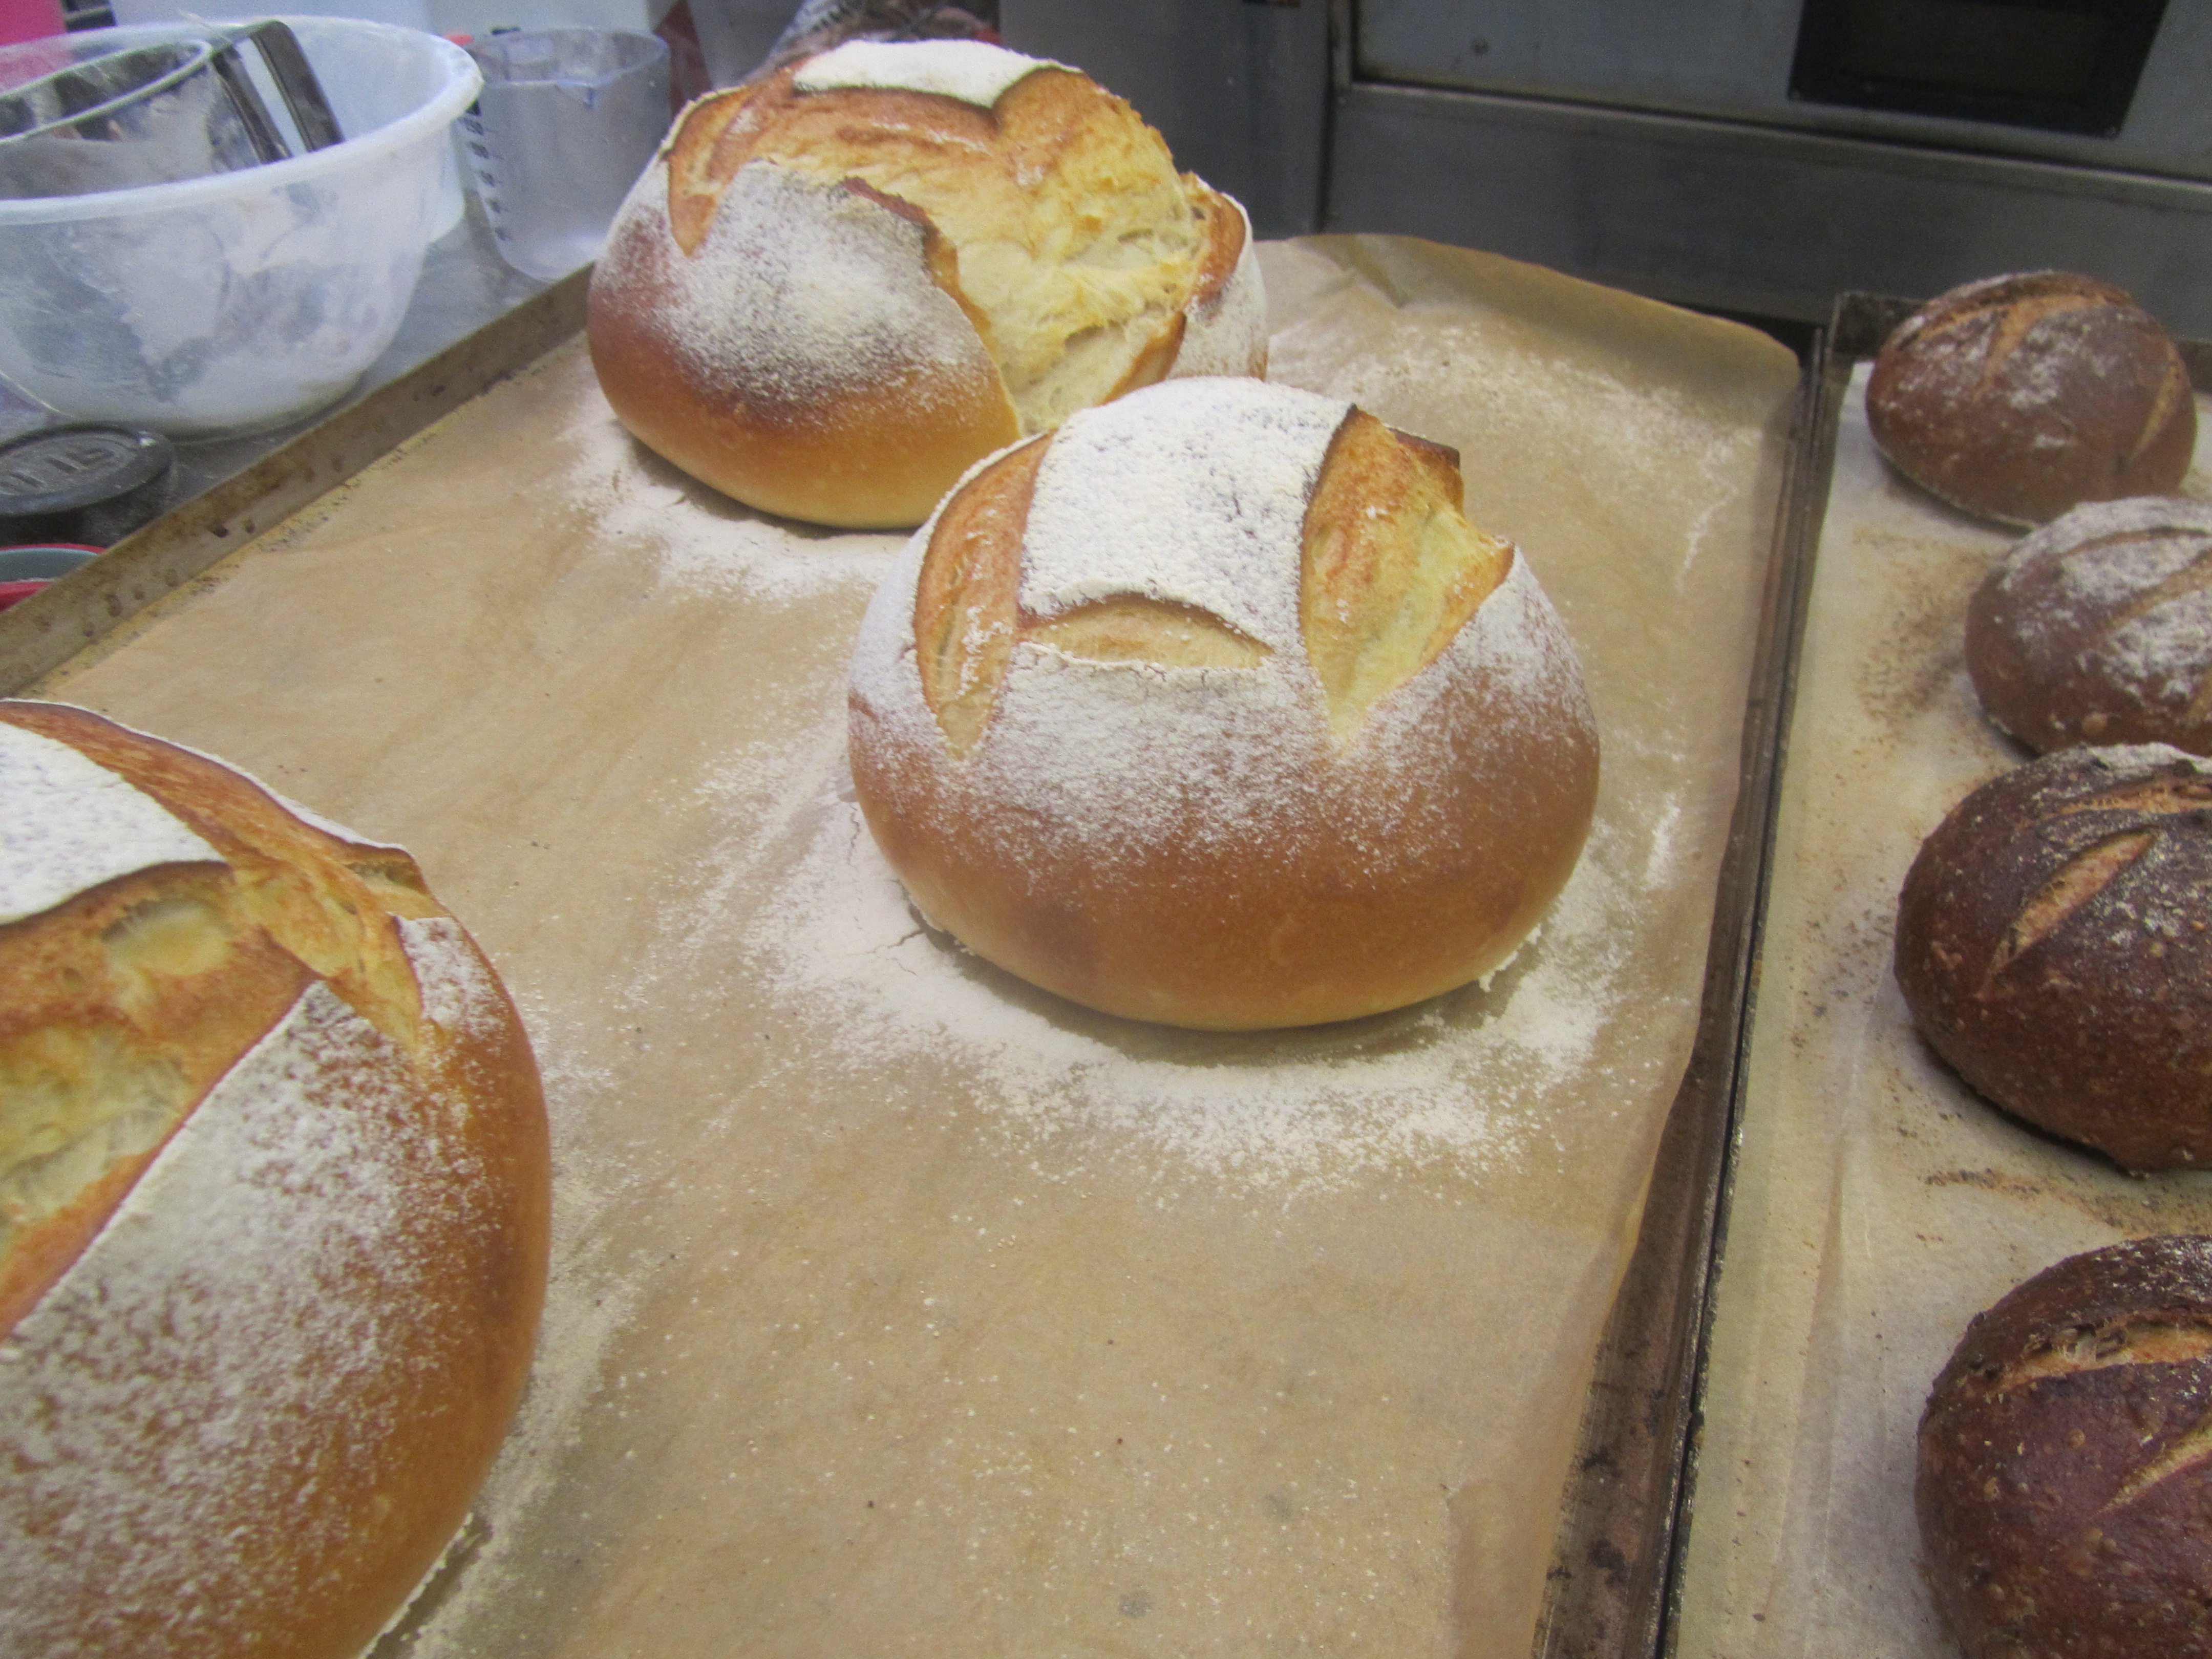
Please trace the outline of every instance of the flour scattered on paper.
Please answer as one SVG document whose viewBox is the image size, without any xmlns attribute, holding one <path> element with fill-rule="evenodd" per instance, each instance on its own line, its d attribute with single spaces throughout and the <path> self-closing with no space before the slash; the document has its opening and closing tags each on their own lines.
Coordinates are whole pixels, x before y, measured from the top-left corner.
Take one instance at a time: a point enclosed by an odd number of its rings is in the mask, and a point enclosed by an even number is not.
<svg viewBox="0 0 2212 1659">
<path fill-rule="evenodd" d="M 1563 1083 L 1593 1064 L 1596 1042 L 1625 999 L 1632 895 L 1616 871 L 1637 854 L 1601 832 L 1540 931 L 1486 993 L 1472 989 L 1401 1013 L 1335 1027 L 1249 1036 L 1171 1032 L 1096 1016 L 1022 986 L 923 926 L 872 842 L 846 780 L 842 718 L 789 750 L 764 747 L 737 758 L 706 788 L 733 830 L 683 905 L 674 956 L 632 992 L 650 1001 L 702 962 L 744 957 L 806 1019 L 786 1064 L 806 1072 L 839 1067 L 878 1079 L 951 1063 L 971 1081 L 976 1103 L 1030 1148 L 1041 1171 L 1076 1176 L 1090 1146 L 1139 1146 L 1192 1172 L 1289 1188 L 1336 1184 L 1384 1164 L 1491 1169 L 1510 1164 L 1550 1138 L 1541 1109 Z"/>
<path fill-rule="evenodd" d="M 554 1150 L 553 1223 L 546 1298 L 527 1393 L 464 1528 L 365 1659 L 395 1659 L 399 1654 L 459 1652 L 473 1622 L 540 1568 L 531 1554 L 532 1522 L 562 1489 L 581 1421 L 599 1391 L 617 1335 L 629 1323 L 647 1288 L 632 1266 L 615 1256 L 607 1212 L 633 1182 L 633 1174 L 574 1153 L 586 1115 L 604 1111 L 617 1085 L 611 1073 L 580 1064 L 559 1043 L 560 1021 L 517 992 L 515 998 L 538 1063 Z"/>
<path fill-rule="evenodd" d="M 684 477 L 676 468 L 650 454 L 621 426 L 602 400 L 593 398 L 564 434 L 578 452 L 572 466 L 580 508 L 593 519 L 597 538 L 606 547 L 635 550 L 670 587 L 718 595 L 740 594 L 772 602 L 787 602 L 812 593 L 847 586 L 874 587 L 906 535 L 832 532 L 758 514 Z"/>
</svg>

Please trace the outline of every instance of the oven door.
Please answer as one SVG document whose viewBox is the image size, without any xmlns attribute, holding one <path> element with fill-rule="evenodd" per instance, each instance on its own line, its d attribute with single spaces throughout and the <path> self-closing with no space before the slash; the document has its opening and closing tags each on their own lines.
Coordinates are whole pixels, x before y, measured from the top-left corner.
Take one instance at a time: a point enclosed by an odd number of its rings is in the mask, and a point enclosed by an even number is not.
<svg viewBox="0 0 2212 1659">
<path fill-rule="evenodd" d="M 2047 266 L 2081 270 L 2126 287 L 2179 333 L 2212 334 L 2212 123 L 2206 116 L 2200 66 L 2212 60 L 2212 0 L 1339 0 L 1334 16 L 1323 0 L 1127 0 L 1109 10 L 1063 0 L 1001 0 L 1008 43 L 1082 64 L 1160 125 L 1180 158 L 1248 204 L 1263 235 L 1325 230 L 1401 232 L 1491 250 L 1673 301 L 1773 317 L 1819 320 L 1844 289 L 1923 295 L 1981 275 Z"/>
</svg>

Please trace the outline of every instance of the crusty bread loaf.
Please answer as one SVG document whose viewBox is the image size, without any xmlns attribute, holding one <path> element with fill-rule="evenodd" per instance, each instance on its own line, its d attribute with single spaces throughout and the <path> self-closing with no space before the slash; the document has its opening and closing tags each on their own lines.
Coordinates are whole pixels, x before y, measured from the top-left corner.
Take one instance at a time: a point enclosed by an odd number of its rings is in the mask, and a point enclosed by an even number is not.
<svg viewBox="0 0 2212 1659">
<path fill-rule="evenodd" d="M 1993 568 L 1969 603 L 1966 637 L 1966 665 L 1984 707 L 1996 723 L 2040 751 L 2075 744 L 2166 743 L 2197 754 L 2212 754 L 2212 505 L 2177 497 L 2141 497 L 2083 505 L 2023 539 Z"/>
<path fill-rule="evenodd" d="M 1391 430 L 1346 403 L 1247 379 L 1172 381 L 1090 411 L 975 470 L 911 542 L 866 616 L 851 674 L 851 759 L 860 800 L 875 838 L 922 913 L 985 958 L 1058 994 L 1112 1013 L 1196 1028 L 1247 1029 L 1342 1019 L 1401 1006 L 1483 976 L 1512 953 L 1569 877 L 1591 818 L 1598 748 L 1579 664 L 1523 556 L 1464 520 L 1455 455 Z"/>
<path fill-rule="evenodd" d="M 2187 473 L 2195 445 L 2196 409 L 2188 372 L 2171 337 L 2122 290 L 2087 276 L 2050 270 L 1972 282 L 1939 296 L 1900 324 L 1877 354 L 1866 390 L 1866 412 L 1876 445 L 1911 479 L 1965 511 L 2014 524 L 2042 524 L 2083 501 L 2172 492 Z"/>
<path fill-rule="evenodd" d="M 400 1607 L 455 1534 L 522 1393 L 544 1289 L 549 1193 L 546 1132 L 534 1062 L 511 1004 L 469 937 L 427 891 L 409 855 L 304 817 L 221 763 L 62 705 L 0 702 L 0 1651 L 50 1658 L 152 1654 L 353 1659 Z"/>
<path fill-rule="evenodd" d="M 1924 842 L 1903 884 L 1895 942 L 1896 976 L 1920 1031 L 1967 1083 L 1995 1103 L 2056 1133 L 2100 1149 L 2136 1171 L 2212 1164 L 2212 765 L 2165 745 L 2060 750 L 2000 776 L 1970 794 Z"/>
<path fill-rule="evenodd" d="M 1936 1605 L 1971 1659 L 2205 1659 L 2212 1654 L 2212 1446 L 2204 1426 L 2212 1409 L 2212 1237 L 2154 1237 L 2075 1255 L 2034 1276 L 1975 1318 L 1934 1385 L 1920 1425 L 1916 1498 L 1926 1577 Z"/>
<path fill-rule="evenodd" d="M 756 83 L 708 95 L 688 109 L 619 213 L 591 285 L 588 331 L 594 365 L 613 409 L 635 437 L 678 466 L 751 507 L 846 528 L 916 525 L 970 463 L 1021 435 L 1050 428 L 1067 414 L 1171 374 L 1261 374 L 1266 362 L 1264 301 L 1243 210 L 1188 174 L 1178 178 L 1164 143 L 1124 104 L 1074 70 L 973 41 L 853 42 Z"/>
</svg>

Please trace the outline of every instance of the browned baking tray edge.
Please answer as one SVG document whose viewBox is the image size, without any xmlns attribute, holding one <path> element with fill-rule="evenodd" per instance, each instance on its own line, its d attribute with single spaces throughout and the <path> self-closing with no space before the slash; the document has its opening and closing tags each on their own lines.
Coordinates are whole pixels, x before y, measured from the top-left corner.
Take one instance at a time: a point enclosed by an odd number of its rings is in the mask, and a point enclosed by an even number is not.
<svg viewBox="0 0 2212 1659">
<path fill-rule="evenodd" d="M 276 448 L 252 466 L 157 519 L 32 599 L 0 615 L 0 695 L 17 695 L 148 606 L 200 576 L 227 554 L 346 481 L 500 379 L 527 365 L 581 329 L 590 268 L 586 266 L 416 368 Z"/>
<path fill-rule="evenodd" d="M 1533 1652 L 1538 1659 L 1640 1659 L 1670 1649 L 1676 1547 L 1693 1479 L 1710 1314 L 1709 1290 L 1723 1243 L 1745 1046 L 1748 1039 L 1777 804 L 1814 550 L 1832 470 L 1839 398 L 1828 393 L 1835 364 L 1825 334 L 1816 334 L 1799 387 L 1762 597 L 1760 630 L 1742 732 L 1741 784 L 1723 858 L 1694 1048 L 1657 1149 L 1637 1241 L 1602 1334 L 1561 1513 Z"/>
<path fill-rule="evenodd" d="M 1813 568 L 1827 503 L 1843 403 L 1855 370 L 1923 301 L 1849 292 L 1838 297 L 1828 327 L 1815 337 L 1801 389 L 1762 610 L 1761 637 L 1744 728 L 1743 782 L 1733 819 L 1711 939 L 1703 1006 L 1693 1052 L 1657 1152 L 1638 1238 L 1602 1337 L 1559 1525 L 1534 1651 L 1537 1659 L 1641 1659 L 1675 1654 L 1682 1556 L 1694 1494 L 1712 1315 L 1711 1286 L 1724 1255 L 1746 1055 L 1753 1030 L 1766 886 Z M 2212 341 L 2179 342 L 2196 388 L 2212 392 Z"/>
</svg>

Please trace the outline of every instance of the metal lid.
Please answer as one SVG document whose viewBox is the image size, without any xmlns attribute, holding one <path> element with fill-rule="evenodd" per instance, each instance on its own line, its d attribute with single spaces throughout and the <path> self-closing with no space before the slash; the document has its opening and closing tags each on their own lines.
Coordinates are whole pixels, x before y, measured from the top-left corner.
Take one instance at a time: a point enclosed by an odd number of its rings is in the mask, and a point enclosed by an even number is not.
<svg viewBox="0 0 2212 1659">
<path fill-rule="evenodd" d="M 174 450 L 168 440 L 156 434 L 106 422 L 76 422 L 34 430 L 0 443 L 0 518 L 26 518 L 76 511 L 122 496 L 161 476 L 173 464 Z"/>
</svg>

